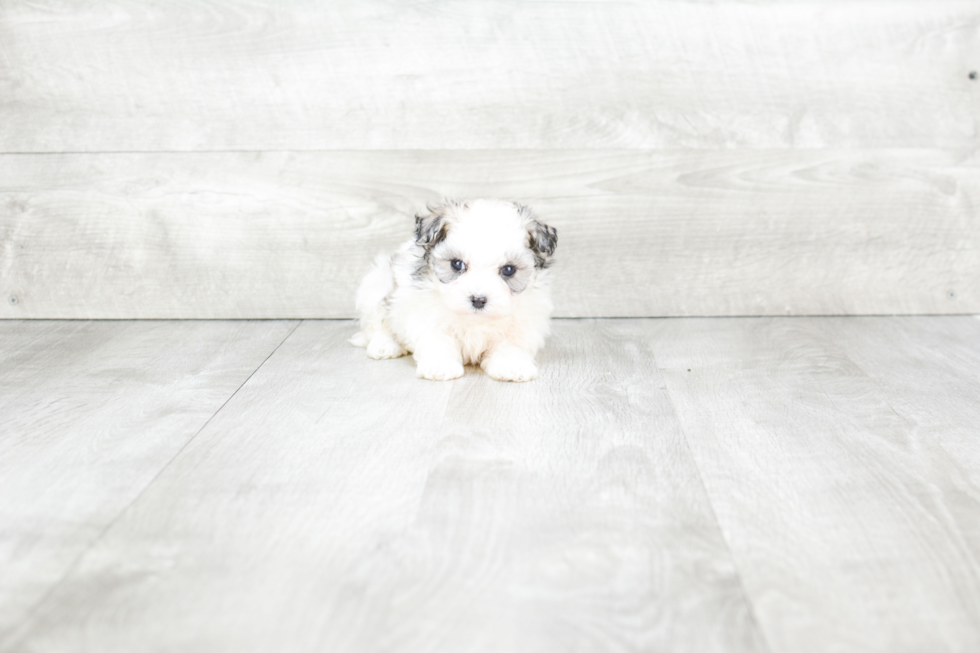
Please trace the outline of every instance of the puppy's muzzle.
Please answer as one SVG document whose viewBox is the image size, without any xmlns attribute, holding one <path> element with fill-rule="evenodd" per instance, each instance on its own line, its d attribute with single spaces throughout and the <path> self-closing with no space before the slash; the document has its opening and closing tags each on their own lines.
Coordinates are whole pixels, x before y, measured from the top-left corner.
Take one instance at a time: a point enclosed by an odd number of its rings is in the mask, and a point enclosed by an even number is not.
<svg viewBox="0 0 980 653">
<path fill-rule="evenodd" d="M 481 309 L 485 306 L 487 302 L 487 298 L 484 296 L 471 296 L 470 299 L 472 306 L 476 309 Z"/>
</svg>

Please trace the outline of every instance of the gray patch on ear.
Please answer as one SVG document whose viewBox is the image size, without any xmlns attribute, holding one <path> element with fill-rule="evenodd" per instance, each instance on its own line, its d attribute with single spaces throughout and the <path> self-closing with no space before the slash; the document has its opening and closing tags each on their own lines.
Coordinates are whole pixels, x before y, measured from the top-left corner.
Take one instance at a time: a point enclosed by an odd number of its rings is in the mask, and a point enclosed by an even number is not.
<svg viewBox="0 0 980 653">
<path fill-rule="evenodd" d="M 523 219 L 528 230 L 528 247 L 534 253 L 535 261 L 535 267 L 543 269 L 549 267 L 552 262 L 551 258 L 557 247 L 557 230 L 537 220 L 528 206 L 514 204 Z"/>
<path fill-rule="evenodd" d="M 440 204 L 427 206 L 427 212 L 416 214 L 416 243 L 428 251 L 444 239 L 447 235 L 451 220 L 462 209 L 466 206 L 464 202 L 457 200 L 447 200 Z"/>
<path fill-rule="evenodd" d="M 417 244 L 427 249 L 442 241 L 446 235 L 446 226 L 444 217 L 437 213 L 428 212 L 428 214 L 416 214 L 416 240 Z"/>
</svg>

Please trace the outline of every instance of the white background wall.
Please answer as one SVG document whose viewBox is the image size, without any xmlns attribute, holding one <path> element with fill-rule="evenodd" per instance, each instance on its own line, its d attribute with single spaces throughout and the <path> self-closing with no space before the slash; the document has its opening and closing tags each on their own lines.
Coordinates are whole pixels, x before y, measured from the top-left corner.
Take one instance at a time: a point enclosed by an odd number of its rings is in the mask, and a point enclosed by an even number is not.
<svg viewBox="0 0 980 653">
<path fill-rule="evenodd" d="M 353 315 L 353 293 L 372 256 L 411 235 L 414 211 L 443 196 L 499 196 L 527 202 L 560 233 L 554 297 L 560 316 L 980 313 L 980 78 L 980 3 L 972 1 L 892 2 L 781 1 L 519 2 L 129 1 L 11 0 L 0 7 L 0 317 L 130 318 L 345 317 Z"/>
</svg>

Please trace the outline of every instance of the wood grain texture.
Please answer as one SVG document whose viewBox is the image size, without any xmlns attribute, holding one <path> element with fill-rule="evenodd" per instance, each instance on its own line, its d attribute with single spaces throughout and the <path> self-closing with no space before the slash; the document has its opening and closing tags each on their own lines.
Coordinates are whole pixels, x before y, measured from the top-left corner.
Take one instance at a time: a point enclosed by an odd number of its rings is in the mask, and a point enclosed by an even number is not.
<svg viewBox="0 0 980 653">
<path fill-rule="evenodd" d="M 934 468 L 937 474 L 947 474 L 955 490 L 943 496 L 937 510 L 945 517 L 937 525 L 966 553 L 971 554 L 973 564 L 966 573 L 980 578 L 980 519 L 978 511 L 980 480 L 980 348 L 980 317 L 951 320 L 925 317 L 890 320 L 834 320 L 828 324 L 830 334 L 848 357 L 886 391 L 889 406 L 909 423 L 916 436 L 933 443 L 922 465 Z M 956 461 L 955 465 L 947 464 L 950 459 Z"/>
<path fill-rule="evenodd" d="M 354 317 L 353 294 L 371 259 L 412 235 L 412 215 L 426 202 L 446 196 L 515 198 L 527 203 L 559 231 L 558 261 L 553 274 L 558 317 L 642 316 L 980 313 L 980 165 L 976 154 L 942 150 L 641 152 L 611 151 L 382 152 L 0 155 L 0 316 L 8 318 L 250 318 Z"/>
<path fill-rule="evenodd" d="M 937 318 L 693 320 L 666 321 L 650 333 L 653 349 L 727 542 L 731 547 L 764 635 L 773 652 L 842 651 L 976 651 L 980 645 L 980 479 L 977 475 L 977 322 L 971 318 Z M 940 395 L 945 411 L 934 405 Z"/>
<path fill-rule="evenodd" d="M 541 359 L 542 378 L 530 384 L 499 384 L 474 368 L 455 383 L 418 381 L 411 360 L 371 361 L 346 343 L 352 323 L 304 322 L 86 556 L 22 630 L 8 651 L 97 650 L 104 653 L 147 649 L 193 651 L 416 651 L 766 651 L 645 340 L 646 326 L 639 322 L 561 322 Z"/>
<path fill-rule="evenodd" d="M 12 650 L 5 645 L 14 630 L 72 568 L 86 551 L 276 347 L 295 325 L 279 322 L 227 323 L 91 322 L 0 321 L 0 649 Z"/>
<path fill-rule="evenodd" d="M 919 2 L 447 2 L 405 3 L 389 1 L 192 2 L 39 0 L 3 2 L 0 11 L 0 152 L 392 149 L 931 147 L 976 148 L 980 143 L 980 84 L 967 78 L 980 58 L 980 8 L 974 0 Z"/>
</svg>

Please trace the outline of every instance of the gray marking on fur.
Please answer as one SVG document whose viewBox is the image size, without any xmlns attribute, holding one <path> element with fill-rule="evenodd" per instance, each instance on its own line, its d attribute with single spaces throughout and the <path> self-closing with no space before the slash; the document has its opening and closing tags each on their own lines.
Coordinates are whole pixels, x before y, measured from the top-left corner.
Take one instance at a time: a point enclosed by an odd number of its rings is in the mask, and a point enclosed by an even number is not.
<svg viewBox="0 0 980 653">
<path fill-rule="evenodd" d="M 452 261 L 457 259 L 466 262 L 462 255 L 456 251 L 449 249 L 447 245 L 444 243 L 430 250 L 428 258 L 429 265 L 440 282 L 445 283 L 450 283 L 464 274 L 468 268 L 468 264 L 462 271 L 455 270 L 452 266 Z"/>
<path fill-rule="evenodd" d="M 467 208 L 467 203 L 459 200 L 447 200 L 442 203 L 433 205 L 427 205 L 427 212 L 416 214 L 416 243 L 428 250 L 444 240 L 448 233 L 449 223 L 459 212 Z"/>
<path fill-rule="evenodd" d="M 519 253 L 514 253 L 510 255 L 508 261 L 505 265 L 512 265 L 515 269 L 514 274 L 510 277 L 504 277 L 498 269 L 498 273 L 510 289 L 512 293 L 518 294 L 524 291 L 530 283 L 535 269 L 537 266 L 532 250 L 524 250 Z"/>
<path fill-rule="evenodd" d="M 551 258 L 557 247 L 557 230 L 537 220 L 530 208 L 524 205 L 514 204 L 528 231 L 528 247 L 535 255 L 535 267 L 542 269 L 549 268 L 552 262 Z"/>
</svg>

